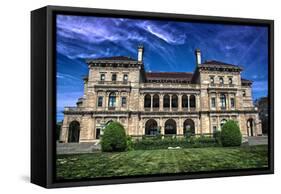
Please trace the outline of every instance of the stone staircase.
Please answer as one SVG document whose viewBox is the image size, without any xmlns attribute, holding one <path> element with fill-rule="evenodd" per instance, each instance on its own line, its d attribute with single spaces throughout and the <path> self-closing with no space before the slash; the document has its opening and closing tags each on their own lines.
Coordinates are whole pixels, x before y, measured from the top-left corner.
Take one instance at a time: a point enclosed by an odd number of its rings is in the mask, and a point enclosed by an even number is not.
<svg viewBox="0 0 281 194">
<path fill-rule="evenodd" d="M 100 144 L 97 142 L 93 142 L 89 143 L 57 143 L 57 154 L 70 154 L 87 153 L 92 153 L 96 151 L 100 150 Z"/>
</svg>

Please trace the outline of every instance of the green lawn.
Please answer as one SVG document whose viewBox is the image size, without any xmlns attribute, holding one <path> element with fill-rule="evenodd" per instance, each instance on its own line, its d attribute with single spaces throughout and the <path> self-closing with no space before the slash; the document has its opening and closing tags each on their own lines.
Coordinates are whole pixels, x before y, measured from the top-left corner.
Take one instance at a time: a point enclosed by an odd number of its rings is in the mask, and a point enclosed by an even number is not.
<svg viewBox="0 0 281 194">
<path fill-rule="evenodd" d="M 58 179 L 68 179 L 106 177 L 116 176 L 139 175 L 143 175 L 165 173 L 190 172 L 235 169 L 258 168 L 267 167 L 268 163 L 267 152 L 267 146 L 255 146 L 251 147 L 246 147 L 224 148 L 219 147 L 205 148 L 197 148 L 174 150 L 140 150 L 116 153 L 101 153 L 66 155 L 59 155 L 57 161 L 57 175 Z"/>
</svg>

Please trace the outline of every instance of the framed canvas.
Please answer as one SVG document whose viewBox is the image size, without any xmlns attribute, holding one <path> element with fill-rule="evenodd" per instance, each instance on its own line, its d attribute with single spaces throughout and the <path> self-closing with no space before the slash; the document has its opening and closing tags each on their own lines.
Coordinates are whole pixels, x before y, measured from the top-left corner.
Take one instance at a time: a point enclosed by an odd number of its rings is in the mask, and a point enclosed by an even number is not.
<svg viewBox="0 0 281 194">
<path fill-rule="evenodd" d="M 109 184 L 235 176 L 247 175 L 270 174 L 274 173 L 273 143 L 274 125 L 273 84 L 274 24 L 272 20 L 218 17 L 99 9 L 47 6 L 31 12 L 31 182 L 47 188 Z"/>
</svg>

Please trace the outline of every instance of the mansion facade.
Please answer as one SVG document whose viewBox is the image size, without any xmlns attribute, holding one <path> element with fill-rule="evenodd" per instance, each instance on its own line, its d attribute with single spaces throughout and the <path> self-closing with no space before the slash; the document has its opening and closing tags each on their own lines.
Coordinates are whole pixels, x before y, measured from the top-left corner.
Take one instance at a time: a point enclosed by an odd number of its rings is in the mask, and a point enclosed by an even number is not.
<svg viewBox="0 0 281 194">
<path fill-rule="evenodd" d="M 60 142 L 94 142 L 99 139 L 103 129 L 109 122 L 116 121 L 120 122 L 125 128 L 127 135 L 138 138 L 144 135 L 154 135 L 158 133 L 165 135 L 183 136 L 187 131 L 194 135 L 207 134 L 213 134 L 216 130 L 220 130 L 223 124 L 229 119 L 237 121 L 243 136 L 257 136 L 262 134 L 261 123 L 259 119 L 258 112 L 253 103 L 252 94 L 251 81 L 241 78 L 242 67 L 217 61 L 209 61 L 201 62 L 201 53 L 198 49 L 195 51 L 196 65 L 194 72 L 190 73 L 186 72 L 146 72 L 144 67 L 143 58 L 143 54 L 144 50 L 143 46 L 138 46 L 138 59 L 123 56 L 100 58 L 86 61 L 89 69 L 89 73 L 84 79 L 84 92 L 83 97 L 79 98 L 76 107 L 65 107 L 64 112 L 64 118 L 61 130 L 60 138 Z"/>
</svg>

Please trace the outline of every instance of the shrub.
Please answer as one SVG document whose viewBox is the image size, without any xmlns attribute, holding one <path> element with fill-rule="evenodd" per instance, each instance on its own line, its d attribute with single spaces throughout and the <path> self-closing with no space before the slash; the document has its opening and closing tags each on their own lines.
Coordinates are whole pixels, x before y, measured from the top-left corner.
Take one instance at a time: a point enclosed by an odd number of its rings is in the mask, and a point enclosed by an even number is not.
<svg viewBox="0 0 281 194">
<path fill-rule="evenodd" d="M 166 149 L 169 147 L 176 147 L 178 146 L 182 148 L 192 148 L 207 147 L 211 147 L 218 146 L 214 138 L 201 136 L 203 137 L 190 137 L 189 139 L 185 138 L 176 138 L 166 137 L 163 139 L 144 139 L 138 140 L 134 142 L 134 149 L 139 150 L 143 150 L 162 149 Z"/>
<path fill-rule="evenodd" d="M 242 141 L 242 135 L 236 121 L 230 120 L 223 125 L 221 133 L 221 142 L 224 147 L 235 146 L 240 146 Z"/>
<path fill-rule="evenodd" d="M 213 136 L 217 143 L 220 144 L 221 144 L 221 131 L 218 131 L 218 130 L 214 132 Z"/>
<path fill-rule="evenodd" d="M 127 139 L 124 128 L 120 123 L 116 122 L 112 122 L 108 124 L 104 130 L 104 132 L 101 139 L 101 145 L 102 151 L 106 152 L 125 151 L 127 147 Z"/>
<path fill-rule="evenodd" d="M 134 149 L 133 146 L 134 144 L 131 136 L 127 136 L 126 141 L 127 148 L 125 149 L 128 151 L 130 151 Z"/>
</svg>

